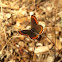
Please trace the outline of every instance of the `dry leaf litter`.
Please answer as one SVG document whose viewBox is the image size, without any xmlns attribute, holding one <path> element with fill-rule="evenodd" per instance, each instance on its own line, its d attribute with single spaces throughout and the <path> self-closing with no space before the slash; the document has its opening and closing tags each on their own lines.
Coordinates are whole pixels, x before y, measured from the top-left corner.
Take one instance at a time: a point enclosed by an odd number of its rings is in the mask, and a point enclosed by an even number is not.
<svg viewBox="0 0 62 62">
<path fill-rule="evenodd" d="M 62 62 L 62 0 L 56 1 L 58 0 L 0 0 L 0 62 Z M 43 26 L 44 28 L 44 30 L 42 34 L 39 39 L 34 39 L 36 40 L 30 39 L 30 37 L 22 35 L 18 33 L 19 30 L 30 29 L 31 27 L 30 23 L 31 21 L 31 15 L 35 15 L 38 21 L 38 24 Z"/>
</svg>

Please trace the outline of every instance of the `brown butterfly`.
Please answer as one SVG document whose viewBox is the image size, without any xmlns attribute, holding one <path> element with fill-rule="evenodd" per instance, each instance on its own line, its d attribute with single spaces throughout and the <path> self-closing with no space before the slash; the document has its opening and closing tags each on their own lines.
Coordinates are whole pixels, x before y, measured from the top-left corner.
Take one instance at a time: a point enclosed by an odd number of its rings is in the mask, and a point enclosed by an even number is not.
<svg viewBox="0 0 62 62">
<path fill-rule="evenodd" d="M 43 31 L 43 26 L 42 25 L 38 25 L 38 23 L 36 17 L 32 15 L 31 18 L 31 29 L 30 30 L 26 30 L 18 31 L 20 34 L 28 36 L 32 39 L 35 39 L 39 37 L 39 35 L 41 35 Z"/>
</svg>

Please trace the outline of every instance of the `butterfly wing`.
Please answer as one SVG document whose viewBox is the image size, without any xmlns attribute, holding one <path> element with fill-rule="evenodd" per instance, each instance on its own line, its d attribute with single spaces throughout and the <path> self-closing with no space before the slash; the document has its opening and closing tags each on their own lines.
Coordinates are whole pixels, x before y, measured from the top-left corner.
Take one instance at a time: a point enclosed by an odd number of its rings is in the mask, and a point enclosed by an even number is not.
<svg viewBox="0 0 62 62">
<path fill-rule="evenodd" d="M 43 31 L 43 26 L 39 25 L 36 25 L 36 26 L 32 28 L 32 31 L 38 33 L 36 34 L 41 34 Z"/>
<path fill-rule="evenodd" d="M 38 38 L 38 35 L 32 31 L 30 30 L 21 30 L 23 31 L 18 31 L 20 34 L 29 36 L 31 39 L 35 39 Z"/>
<path fill-rule="evenodd" d="M 32 15 L 31 18 L 31 27 L 33 27 L 33 25 L 37 25 L 38 23 L 36 17 Z"/>
<path fill-rule="evenodd" d="M 43 26 L 39 25 L 38 24 L 36 17 L 32 15 L 31 18 L 31 27 L 32 31 L 36 32 L 37 34 L 41 34 L 43 31 Z"/>
</svg>

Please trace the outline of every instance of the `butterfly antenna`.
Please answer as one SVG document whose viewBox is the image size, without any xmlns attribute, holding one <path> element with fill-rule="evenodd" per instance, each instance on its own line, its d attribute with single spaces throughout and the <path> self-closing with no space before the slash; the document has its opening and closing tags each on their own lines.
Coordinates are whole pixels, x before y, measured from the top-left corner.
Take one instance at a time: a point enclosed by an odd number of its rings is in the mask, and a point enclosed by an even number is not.
<svg viewBox="0 0 62 62">
<path fill-rule="evenodd" d="M 59 51 L 59 49 L 55 44 L 54 42 L 53 42 L 46 36 L 53 44 L 53 46 L 55 46 Z"/>
</svg>

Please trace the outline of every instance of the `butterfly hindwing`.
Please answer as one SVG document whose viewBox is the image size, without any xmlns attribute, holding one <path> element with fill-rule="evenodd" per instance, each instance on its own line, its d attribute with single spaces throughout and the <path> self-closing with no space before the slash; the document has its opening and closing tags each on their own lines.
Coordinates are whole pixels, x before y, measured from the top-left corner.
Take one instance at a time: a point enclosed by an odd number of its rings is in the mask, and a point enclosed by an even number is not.
<svg viewBox="0 0 62 62">
<path fill-rule="evenodd" d="M 32 15 L 31 18 L 31 27 L 32 31 L 36 32 L 37 34 L 41 34 L 43 30 L 43 26 L 39 25 L 38 24 L 38 23 L 35 16 Z"/>
<path fill-rule="evenodd" d="M 30 30 L 23 30 L 18 32 L 20 33 L 20 34 L 29 36 L 31 39 L 35 39 L 38 38 L 38 35 L 32 31 Z"/>
<path fill-rule="evenodd" d="M 39 25 L 34 26 L 36 27 L 32 27 L 32 30 L 38 34 L 41 34 L 43 31 L 43 26 Z"/>
</svg>

